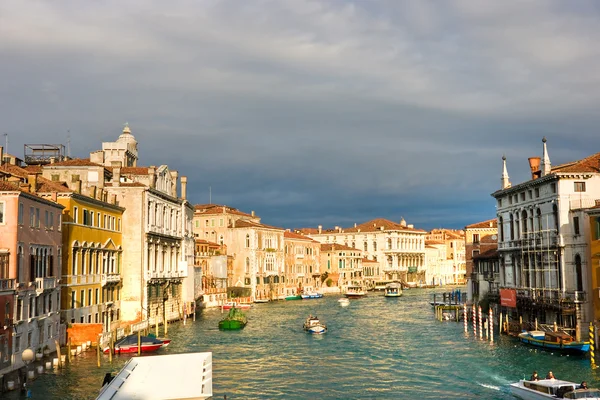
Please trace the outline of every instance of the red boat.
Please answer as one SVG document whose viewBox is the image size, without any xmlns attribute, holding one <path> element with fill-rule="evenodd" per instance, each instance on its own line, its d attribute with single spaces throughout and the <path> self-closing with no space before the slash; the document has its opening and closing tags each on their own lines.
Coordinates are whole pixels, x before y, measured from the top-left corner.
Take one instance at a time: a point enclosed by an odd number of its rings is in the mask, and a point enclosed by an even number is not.
<svg viewBox="0 0 600 400">
<path fill-rule="evenodd" d="M 138 338 L 136 333 L 125 337 L 114 344 L 114 350 L 115 354 L 137 353 L 138 349 Z M 162 347 L 166 347 L 171 341 L 170 339 L 160 339 L 148 336 L 141 336 L 141 352 L 154 352 Z M 107 347 L 102 351 L 105 353 L 109 353 L 110 349 Z"/>
<path fill-rule="evenodd" d="M 234 307 L 235 305 L 235 308 L 245 310 L 250 309 L 252 306 L 252 304 L 242 303 L 228 302 L 226 303 L 225 303 L 221 306 L 223 310 L 228 310 Z"/>
</svg>

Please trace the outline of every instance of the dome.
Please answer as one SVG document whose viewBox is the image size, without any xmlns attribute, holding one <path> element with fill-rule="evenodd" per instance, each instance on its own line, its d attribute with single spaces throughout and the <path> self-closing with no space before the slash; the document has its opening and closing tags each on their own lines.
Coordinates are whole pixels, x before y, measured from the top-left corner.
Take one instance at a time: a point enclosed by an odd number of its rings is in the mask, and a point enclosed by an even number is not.
<svg viewBox="0 0 600 400">
<path fill-rule="evenodd" d="M 119 143 L 137 143 L 135 138 L 131 133 L 128 123 L 126 123 L 122 132 L 117 141 Z"/>
</svg>

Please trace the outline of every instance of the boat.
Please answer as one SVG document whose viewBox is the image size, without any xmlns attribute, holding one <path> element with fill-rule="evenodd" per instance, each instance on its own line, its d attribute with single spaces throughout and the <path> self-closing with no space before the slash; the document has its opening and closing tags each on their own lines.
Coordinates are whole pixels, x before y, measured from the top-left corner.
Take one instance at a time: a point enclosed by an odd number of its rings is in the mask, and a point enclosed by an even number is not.
<svg viewBox="0 0 600 400">
<path fill-rule="evenodd" d="M 367 293 L 362 286 L 356 285 L 349 285 L 345 294 L 346 298 L 360 298 L 366 296 Z"/>
<path fill-rule="evenodd" d="M 430 305 L 433 307 L 438 306 L 447 306 L 451 305 L 450 303 L 442 301 L 430 301 Z"/>
<path fill-rule="evenodd" d="M 327 332 L 327 328 L 326 325 L 319 320 L 318 317 L 310 315 L 307 319 L 304 324 L 304 330 L 312 334 L 323 334 Z"/>
<path fill-rule="evenodd" d="M 340 298 L 338 301 L 340 305 L 340 306 L 345 307 L 349 305 L 350 304 L 350 300 L 347 298 Z"/>
<path fill-rule="evenodd" d="M 238 309 L 244 309 L 246 310 L 251 308 L 253 304 L 243 303 L 231 302 L 227 302 L 223 304 L 222 304 L 221 308 L 224 310 L 228 310 L 234 308 L 234 307 Z"/>
<path fill-rule="evenodd" d="M 138 338 L 137 334 L 131 334 L 121 339 L 114 344 L 114 354 L 138 353 Z M 140 336 L 140 348 L 141 352 L 152 352 L 156 351 L 162 347 L 166 347 L 172 341 L 169 339 L 161 339 L 151 336 Z M 102 351 L 107 354 L 110 352 L 110 347 L 106 346 Z"/>
<path fill-rule="evenodd" d="M 302 298 L 302 296 L 300 295 L 290 295 L 285 297 L 285 300 L 301 300 Z"/>
<path fill-rule="evenodd" d="M 164 400 L 169 399 L 192 400 L 204 400 L 213 399 L 213 383 L 212 352 L 199 352 L 197 353 L 189 353 L 132 357 L 127 362 L 116 375 L 109 372 L 105 375 L 103 385 L 95 400 L 116 400 L 145 399 Z"/>
<path fill-rule="evenodd" d="M 305 292 L 300 295 L 302 299 L 313 299 L 322 298 L 323 296 L 323 294 L 313 291 L 308 291 L 310 292 Z"/>
<path fill-rule="evenodd" d="M 234 307 L 229 310 L 228 316 L 219 322 L 219 329 L 224 330 L 238 330 L 242 329 L 246 326 L 247 322 L 247 318 L 245 314 L 241 310 L 236 307 Z"/>
<path fill-rule="evenodd" d="M 386 285 L 384 295 L 386 297 L 401 297 L 402 295 L 402 285 L 397 282 L 393 282 Z"/>
<path fill-rule="evenodd" d="M 267 303 L 271 301 L 268 299 L 256 299 L 255 298 L 254 303 Z"/>
<path fill-rule="evenodd" d="M 600 390 L 591 388 L 585 389 L 579 389 L 580 385 L 576 383 L 557 379 L 544 379 L 542 380 L 533 381 L 521 380 L 518 382 L 510 384 L 510 390 L 511 394 L 522 399 L 529 400 L 565 398 L 563 399 L 600 399 Z"/>
<path fill-rule="evenodd" d="M 588 353 L 591 343 L 582 341 L 577 341 L 569 334 L 562 332 L 529 331 L 524 331 L 518 335 L 519 340 L 524 343 L 543 348 L 555 350 L 566 353 L 570 352 L 575 353 Z"/>
</svg>

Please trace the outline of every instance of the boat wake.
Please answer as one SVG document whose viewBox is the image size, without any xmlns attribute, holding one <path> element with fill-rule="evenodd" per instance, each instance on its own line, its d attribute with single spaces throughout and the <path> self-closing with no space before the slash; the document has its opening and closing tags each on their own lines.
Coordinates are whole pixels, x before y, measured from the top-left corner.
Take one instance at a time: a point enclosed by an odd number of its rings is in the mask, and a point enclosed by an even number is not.
<svg viewBox="0 0 600 400">
<path fill-rule="evenodd" d="M 480 386 L 490 389 L 498 391 L 501 391 L 501 388 L 498 386 L 488 384 L 477 382 Z"/>
</svg>

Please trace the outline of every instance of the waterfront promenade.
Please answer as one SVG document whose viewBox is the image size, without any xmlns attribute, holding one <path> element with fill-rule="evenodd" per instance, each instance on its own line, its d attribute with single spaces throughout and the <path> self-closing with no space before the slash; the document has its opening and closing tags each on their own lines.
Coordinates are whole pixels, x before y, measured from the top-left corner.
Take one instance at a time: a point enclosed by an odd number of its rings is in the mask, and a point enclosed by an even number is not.
<svg viewBox="0 0 600 400">
<path fill-rule="evenodd" d="M 339 307 L 336 295 L 320 299 L 259 304 L 247 313 L 249 322 L 244 330 L 237 332 L 222 332 L 216 327 L 223 314 L 217 309 L 204 310 L 195 321 L 174 324 L 169 327 L 170 346 L 159 352 L 167 354 L 195 351 L 212 351 L 215 399 L 269 399 L 380 399 L 399 398 L 442 399 L 513 399 L 508 392 L 508 384 L 531 374 L 534 369 L 544 375 L 551 369 L 558 378 L 576 381 L 587 380 L 590 386 L 600 387 L 600 378 L 590 369 L 587 357 L 560 356 L 523 346 L 513 338 L 496 335 L 494 343 L 474 338 L 472 330 L 465 336 L 463 323 L 437 321 L 429 303 L 433 293 L 441 293 L 447 289 L 414 289 L 405 291 L 402 298 L 387 299 L 380 293 L 370 292 L 366 298 L 351 301 L 350 307 Z M 43 375 L 31 384 L 33 398 L 54 399 L 94 399 L 99 390 L 105 373 L 117 370 L 130 356 L 116 356 L 111 367 L 104 355 L 101 369 L 96 367 L 96 354 L 91 351 L 79 357 L 60 375 Z M 322 336 L 307 335 L 302 329 L 302 323 L 308 314 L 317 315 L 328 324 L 329 332 Z M 19 393 L 11 392 L 5 397 L 18 400 Z"/>
</svg>

